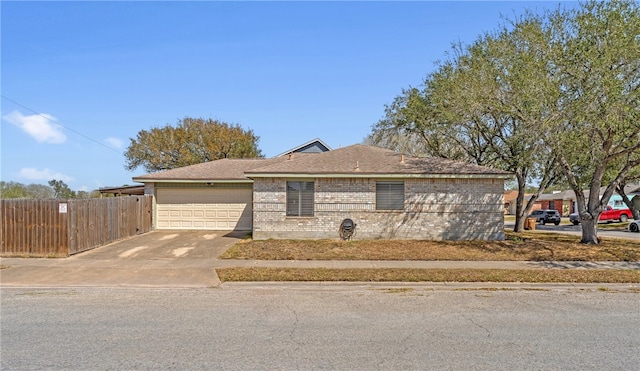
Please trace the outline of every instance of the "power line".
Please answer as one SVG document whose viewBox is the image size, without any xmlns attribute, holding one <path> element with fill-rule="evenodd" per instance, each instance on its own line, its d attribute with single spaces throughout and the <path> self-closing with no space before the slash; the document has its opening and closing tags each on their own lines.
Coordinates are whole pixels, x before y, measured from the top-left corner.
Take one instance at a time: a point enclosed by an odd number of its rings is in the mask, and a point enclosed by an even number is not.
<svg viewBox="0 0 640 371">
<path fill-rule="evenodd" d="M 78 135 L 86 139 L 106 148 L 119 154 L 123 154 L 122 153 L 111 147 L 82 133 L 76 130 L 66 126 L 57 121 L 50 118 L 44 115 L 9 98 L 1 94 L 0 96 L 4 99 L 16 105 L 21 107 L 26 110 L 44 118 L 51 122 L 55 123 L 61 127 Z"/>
</svg>

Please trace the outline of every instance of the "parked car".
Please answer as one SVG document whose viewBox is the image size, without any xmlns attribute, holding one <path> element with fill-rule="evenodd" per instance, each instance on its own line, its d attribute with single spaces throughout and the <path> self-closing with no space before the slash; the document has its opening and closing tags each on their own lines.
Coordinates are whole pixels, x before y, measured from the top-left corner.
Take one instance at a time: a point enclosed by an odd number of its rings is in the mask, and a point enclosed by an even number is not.
<svg viewBox="0 0 640 371">
<path fill-rule="evenodd" d="M 561 221 L 561 216 L 557 210 L 534 210 L 527 218 L 535 218 L 537 223 L 545 224 L 548 223 L 552 223 L 556 225 L 559 225 Z"/>
<path fill-rule="evenodd" d="M 619 220 L 621 222 L 626 222 L 632 215 L 631 210 L 627 208 L 625 209 L 615 209 L 611 206 L 607 206 L 604 211 L 600 215 L 599 222 L 611 222 L 615 220 Z M 571 222 L 575 225 L 578 225 L 580 222 L 579 214 L 574 213 L 569 216 Z"/>
<path fill-rule="evenodd" d="M 628 227 L 629 231 L 638 233 L 639 231 L 640 233 L 640 220 L 635 220 L 630 223 Z"/>
</svg>

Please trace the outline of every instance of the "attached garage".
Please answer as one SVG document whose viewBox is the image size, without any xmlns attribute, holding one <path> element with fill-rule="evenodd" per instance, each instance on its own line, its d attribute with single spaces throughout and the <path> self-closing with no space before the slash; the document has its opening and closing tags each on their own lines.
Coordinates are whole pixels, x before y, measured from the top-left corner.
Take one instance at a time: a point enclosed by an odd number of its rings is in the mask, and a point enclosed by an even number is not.
<svg viewBox="0 0 640 371">
<path fill-rule="evenodd" d="M 245 230 L 250 231 L 252 227 L 252 190 L 249 186 L 241 188 L 156 188 L 156 229 L 211 230 Z"/>
<path fill-rule="evenodd" d="M 260 158 L 238 159 L 222 159 L 163 171 L 132 178 L 136 182 L 144 183 L 144 194 L 154 195 L 154 229 L 208 230 L 231 231 L 253 231 L 253 180 L 244 175 L 247 171 L 269 165 L 289 161 L 291 156 L 283 156 L 268 159 Z"/>
</svg>

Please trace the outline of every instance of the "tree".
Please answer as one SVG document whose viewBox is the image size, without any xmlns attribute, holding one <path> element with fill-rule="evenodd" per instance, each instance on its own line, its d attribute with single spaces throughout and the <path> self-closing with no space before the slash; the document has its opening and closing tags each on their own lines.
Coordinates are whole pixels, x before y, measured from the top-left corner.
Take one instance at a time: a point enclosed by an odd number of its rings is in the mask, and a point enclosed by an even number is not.
<svg viewBox="0 0 640 371">
<path fill-rule="evenodd" d="M 53 198 L 54 192 L 52 188 L 46 185 L 38 184 L 33 184 L 25 185 L 17 182 L 9 181 L 11 182 L 0 181 L 0 198 L 7 199 L 23 198 L 32 199 L 42 199 Z"/>
<path fill-rule="evenodd" d="M 55 180 L 55 179 L 48 182 L 49 185 L 53 188 L 54 192 L 54 198 L 59 199 L 67 199 L 76 198 L 76 193 L 68 187 L 69 186 L 63 182 L 65 181 L 59 180 Z"/>
<path fill-rule="evenodd" d="M 551 17 L 550 28 L 552 35 L 552 54 L 549 62 L 552 74 L 562 89 L 557 110 L 563 114 L 546 131 L 568 183 L 575 193 L 582 226 L 582 243 L 598 244 L 597 222 L 602 211 L 613 193 L 631 177 L 640 165 L 640 112 L 638 104 L 640 100 L 640 11 L 637 3 L 627 0 L 606 2 L 588 1 L 579 10 L 558 12 Z"/>
<path fill-rule="evenodd" d="M 54 190 L 50 186 L 39 184 L 30 184 L 26 186 L 26 190 L 29 198 L 42 199 L 47 199 L 54 198 Z"/>
<path fill-rule="evenodd" d="M 401 146 L 414 145 L 420 139 L 422 143 L 415 152 L 456 160 L 460 160 L 513 172 L 517 180 L 516 221 L 514 231 L 524 229 L 524 220 L 535 201 L 545 188 L 558 180 L 556 158 L 539 134 L 539 128 L 554 116 L 549 113 L 557 100 L 558 90 L 547 78 L 547 61 L 548 35 L 542 27 L 542 20 L 530 14 L 495 33 L 485 34 L 468 47 L 454 44 L 450 60 L 440 64 L 439 69 L 424 80 L 425 89 L 421 91 L 415 88 L 407 89 L 385 111 L 386 117 L 375 126 L 368 140 L 376 144 L 402 150 Z M 532 198 L 524 205 L 525 187 L 536 177 L 540 185 Z"/>
<path fill-rule="evenodd" d="M 263 157 L 257 146 L 258 138 L 251 130 L 244 130 L 238 124 L 234 125 L 210 119 L 192 118 L 187 118 L 178 121 L 176 126 L 168 125 L 138 132 L 136 139 L 130 139 L 130 144 L 125 153 L 126 161 L 125 167 L 129 170 L 133 170 L 140 166 L 149 172 L 165 170 L 225 158 L 248 158 Z"/>
<path fill-rule="evenodd" d="M 524 217 L 535 200 L 536 194 L 524 205 L 523 194 L 528 181 L 536 179 L 541 183 L 537 195 L 556 182 L 565 182 L 574 190 L 582 223 L 582 243 L 598 243 L 596 221 L 613 192 L 620 192 L 626 182 L 637 179 L 640 164 L 640 13 L 638 4 L 629 0 L 617 0 L 609 2 L 588 1 L 575 10 L 566 11 L 559 9 L 539 17 L 529 14 L 497 32 L 485 34 L 468 47 L 455 46 L 453 57 L 426 79 L 424 90 L 408 89 L 386 109 L 386 117 L 375 126 L 369 140 L 384 145 L 411 145 L 418 137 L 423 140 L 422 150 L 431 155 L 464 160 L 513 172 L 518 182 L 517 216 L 516 231 L 521 229 Z M 401 140 L 408 132 L 410 140 Z"/>
<path fill-rule="evenodd" d="M 24 185 L 20 183 L 9 181 L 11 182 L 0 181 L 0 194 L 1 198 L 5 199 L 24 198 L 28 198 L 28 193 Z"/>
</svg>

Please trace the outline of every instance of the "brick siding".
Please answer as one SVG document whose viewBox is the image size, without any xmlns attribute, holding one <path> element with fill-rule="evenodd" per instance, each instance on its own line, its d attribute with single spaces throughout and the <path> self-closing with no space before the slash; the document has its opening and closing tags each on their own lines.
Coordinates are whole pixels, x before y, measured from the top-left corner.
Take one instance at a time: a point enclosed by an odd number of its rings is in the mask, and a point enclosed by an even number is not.
<svg viewBox="0 0 640 371">
<path fill-rule="evenodd" d="M 339 238 L 339 226 L 344 218 L 352 219 L 357 224 L 354 239 L 415 239 L 438 240 L 504 240 L 503 201 L 503 179 L 428 179 L 414 178 L 404 179 L 405 191 L 405 208 L 400 211 L 377 211 L 375 205 L 376 196 L 375 189 L 376 179 L 357 178 L 349 179 L 336 178 L 332 179 L 323 178 L 315 179 L 315 201 L 313 217 L 286 217 L 286 178 L 255 178 L 254 182 L 253 209 L 253 239 L 304 239 Z"/>
</svg>

